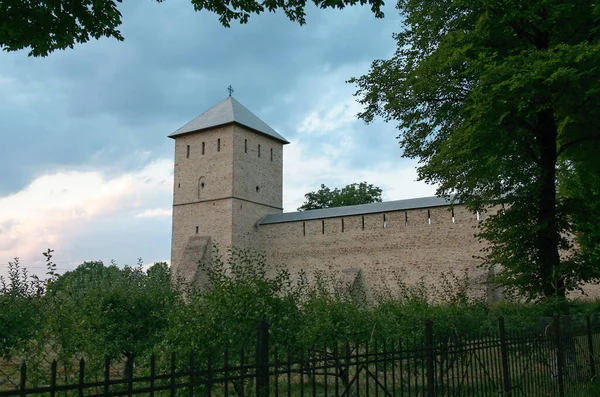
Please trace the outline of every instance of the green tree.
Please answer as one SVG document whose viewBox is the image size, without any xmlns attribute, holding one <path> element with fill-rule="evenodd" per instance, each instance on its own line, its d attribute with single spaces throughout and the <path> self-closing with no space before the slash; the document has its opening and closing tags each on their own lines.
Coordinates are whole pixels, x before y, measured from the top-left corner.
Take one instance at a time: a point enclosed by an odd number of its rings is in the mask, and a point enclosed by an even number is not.
<svg viewBox="0 0 600 397">
<path fill-rule="evenodd" d="M 600 161 L 594 166 L 584 167 L 580 164 L 570 162 L 561 168 L 559 176 L 559 192 L 566 197 L 566 202 L 574 235 L 574 241 L 578 249 L 576 250 L 572 260 L 579 267 L 575 270 L 595 271 L 596 267 L 592 264 L 600 264 Z"/>
<path fill-rule="evenodd" d="M 357 96 L 366 109 L 358 116 L 369 123 L 377 116 L 398 122 L 400 144 L 406 157 L 420 159 L 419 179 L 439 184 L 439 195 L 456 194 L 455 199 L 476 210 L 494 207 L 503 209 L 483 223 L 481 237 L 491 242 L 486 255 L 485 265 L 502 265 L 497 282 L 532 297 L 561 297 L 584 282 L 596 280 L 600 277 L 599 262 L 574 261 L 566 254 L 572 247 L 568 238 L 579 210 L 568 205 L 568 188 L 562 195 L 558 190 L 560 169 L 568 165 L 581 170 L 590 169 L 600 149 L 600 122 L 597 113 L 600 108 L 600 44 L 599 39 L 600 3 L 589 0 L 542 0 L 525 2 L 509 0 L 400 0 L 397 7 L 405 17 L 402 32 L 395 34 L 397 49 L 392 59 L 375 61 L 367 75 L 349 81 L 358 85 Z"/>
<path fill-rule="evenodd" d="M 50 313 L 46 320 L 46 339 L 52 342 L 54 352 L 63 358 L 69 358 L 81 354 L 101 361 L 105 354 L 117 359 L 121 359 L 131 353 L 137 356 L 148 354 L 163 339 L 163 332 L 168 325 L 168 314 L 182 303 L 178 289 L 172 284 L 170 269 L 166 263 L 156 263 L 145 272 L 141 266 L 120 268 L 115 265 L 106 266 L 101 262 L 85 262 L 74 270 L 61 275 L 49 288 L 44 299 L 44 309 Z"/>
<path fill-rule="evenodd" d="M 272 275 L 267 274 L 266 260 L 263 253 L 248 249 L 230 248 L 225 256 L 221 256 L 216 248 L 212 262 L 202 268 L 207 274 L 209 287 L 205 289 L 194 289 L 188 293 L 187 304 L 170 313 L 170 325 L 165 342 L 165 350 L 187 353 L 191 350 L 202 351 L 221 351 L 226 348 L 238 349 L 242 347 L 253 346 L 257 337 L 253 331 L 260 320 L 265 319 L 271 324 L 272 344 L 291 342 L 293 335 L 290 331 L 298 324 L 298 300 L 302 290 L 302 284 L 292 282 L 289 273 L 284 270 L 274 270 Z"/>
<path fill-rule="evenodd" d="M 38 278 L 29 276 L 26 270 L 20 266 L 19 259 L 15 257 L 15 260 L 8 263 L 8 269 L 7 278 L 0 276 L 0 357 L 9 358 L 15 350 L 23 349 L 31 339 L 36 336 L 43 322 L 43 315 L 40 309 L 39 302 L 44 290 L 43 284 Z"/>
<path fill-rule="evenodd" d="M 75 44 L 88 42 L 91 38 L 98 39 L 102 37 L 114 38 L 120 41 L 124 40 L 119 30 L 122 20 L 122 16 L 117 6 L 123 0 L 43 0 L 39 1 L 25 0 L 1 0 L 0 5 L 0 47 L 7 51 L 14 51 L 30 47 L 30 56 L 46 56 L 55 50 L 73 48 Z M 251 14 L 259 14 L 266 11 L 273 12 L 279 9 L 283 11 L 290 20 L 301 24 L 305 24 L 305 8 L 308 0 L 246 0 L 240 1 L 224 0 L 190 0 L 196 11 L 206 10 L 217 14 L 222 25 L 228 27 L 233 19 L 246 24 Z M 381 18 L 385 15 L 381 10 L 384 0 L 311 0 L 319 8 L 341 8 L 358 4 L 369 4 L 376 17 Z M 155 0 L 161 3 L 165 0 Z"/>
<path fill-rule="evenodd" d="M 323 184 L 318 191 L 305 194 L 306 201 L 298 209 L 298 211 L 312 210 L 317 209 L 355 205 L 378 202 L 382 201 L 381 195 L 382 191 L 380 188 L 366 182 L 350 184 L 341 189 L 336 188 L 332 190 Z"/>
</svg>

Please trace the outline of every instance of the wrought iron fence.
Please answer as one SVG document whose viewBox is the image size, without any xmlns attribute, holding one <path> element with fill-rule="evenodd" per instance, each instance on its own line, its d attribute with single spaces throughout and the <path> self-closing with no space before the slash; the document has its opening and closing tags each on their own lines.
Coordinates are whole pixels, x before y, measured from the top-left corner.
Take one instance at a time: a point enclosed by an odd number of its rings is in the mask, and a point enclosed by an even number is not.
<svg viewBox="0 0 600 397">
<path fill-rule="evenodd" d="M 30 368 L 25 364 L 15 367 L 13 376 L 0 385 L 0 397 L 27 396 L 129 396 L 138 395 L 159 396 L 254 396 L 258 397 L 327 396 L 344 397 L 415 396 L 589 396 L 600 395 L 597 375 L 600 346 L 600 324 L 588 316 L 582 321 L 575 321 L 570 317 L 557 317 L 540 328 L 509 331 L 505 329 L 504 319 L 499 318 L 497 330 L 481 335 L 437 332 L 431 321 L 426 322 L 423 339 L 335 343 L 325 346 L 307 348 L 270 346 L 268 324 L 262 321 L 258 327 L 257 344 L 250 350 L 193 353 L 186 357 L 155 355 L 146 360 L 132 357 L 121 363 L 106 358 L 104 363 L 89 365 L 83 358 L 77 362 L 63 363 L 52 361 L 46 377 L 40 375 L 40 368 Z"/>
</svg>

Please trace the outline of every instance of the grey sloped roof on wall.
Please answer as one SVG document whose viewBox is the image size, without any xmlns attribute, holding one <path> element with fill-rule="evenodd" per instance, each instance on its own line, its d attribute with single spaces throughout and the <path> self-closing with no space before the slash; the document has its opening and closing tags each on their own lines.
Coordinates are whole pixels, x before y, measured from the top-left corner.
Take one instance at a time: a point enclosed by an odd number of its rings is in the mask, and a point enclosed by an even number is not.
<svg viewBox="0 0 600 397">
<path fill-rule="evenodd" d="M 270 214 L 261 219 L 259 225 L 320 219 L 377 213 L 414 209 L 446 206 L 451 204 L 452 198 L 446 199 L 434 196 L 432 197 L 427 197 L 392 201 L 359 205 L 322 209 L 296 212 L 275 214 Z"/>
<path fill-rule="evenodd" d="M 177 130 L 173 133 L 169 135 L 170 139 L 188 133 L 195 132 L 231 123 L 237 123 L 265 135 L 275 139 L 285 144 L 289 143 L 287 140 L 235 99 L 230 96 Z"/>
</svg>

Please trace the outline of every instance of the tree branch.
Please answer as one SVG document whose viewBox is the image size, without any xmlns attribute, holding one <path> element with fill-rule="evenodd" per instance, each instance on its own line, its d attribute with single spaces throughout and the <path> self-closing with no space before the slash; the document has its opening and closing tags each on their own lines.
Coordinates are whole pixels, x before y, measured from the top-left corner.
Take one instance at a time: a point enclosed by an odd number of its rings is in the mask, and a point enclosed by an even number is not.
<svg viewBox="0 0 600 397">
<path fill-rule="evenodd" d="M 598 135 L 593 135 L 580 138 L 566 143 L 562 145 L 559 149 L 557 153 L 557 158 L 561 156 L 565 151 L 567 149 L 573 146 L 581 143 L 593 141 L 598 140 L 600 140 L 600 134 L 596 134 Z"/>
</svg>

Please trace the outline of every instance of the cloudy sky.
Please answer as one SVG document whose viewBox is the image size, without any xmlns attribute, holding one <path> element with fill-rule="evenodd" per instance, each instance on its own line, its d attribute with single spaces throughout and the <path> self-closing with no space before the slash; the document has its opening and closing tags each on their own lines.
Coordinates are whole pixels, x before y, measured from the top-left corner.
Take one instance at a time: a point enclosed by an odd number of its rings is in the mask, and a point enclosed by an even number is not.
<svg viewBox="0 0 600 397">
<path fill-rule="evenodd" d="M 86 260 L 115 260 L 120 264 L 134 264 L 139 256 L 147 263 L 170 259 L 173 141 L 165 136 L 225 98 L 230 83 L 238 100 L 291 142 L 284 151 L 284 211 L 294 211 L 303 201 L 303 194 L 325 184 L 334 188 L 365 180 L 383 188 L 385 200 L 433 195 L 435 188 L 416 181 L 415 162 L 401 158 L 394 125 L 378 121 L 368 126 L 354 117 L 360 109 L 353 96 L 356 87 L 346 83 L 347 79 L 366 73 L 372 60 L 389 57 L 395 49 L 392 33 L 399 29 L 401 19 L 391 3 L 385 9 L 386 19 L 376 19 L 367 7 L 352 7 L 342 11 L 308 8 L 307 25 L 301 26 L 288 21 L 283 13 L 253 16 L 247 25 L 234 24 L 228 29 L 221 26 L 215 14 L 194 11 L 188 0 L 170 0 L 163 3 L 147 0 L 122 4 L 124 42 L 106 39 L 76 46 L 73 50 L 56 52 L 45 58 L 29 58 L 26 51 L 12 53 L 0 52 L 0 125 L 3 141 L 0 148 L 0 275 L 5 274 L 7 263 L 17 256 L 31 272 L 43 272 L 43 251 L 52 247 L 60 271 L 71 269 Z"/>
</svg>

